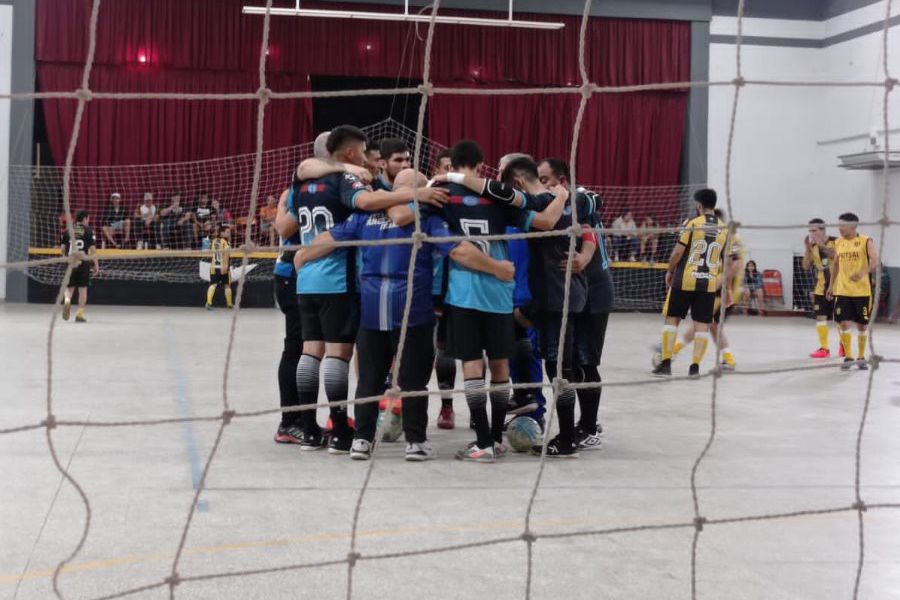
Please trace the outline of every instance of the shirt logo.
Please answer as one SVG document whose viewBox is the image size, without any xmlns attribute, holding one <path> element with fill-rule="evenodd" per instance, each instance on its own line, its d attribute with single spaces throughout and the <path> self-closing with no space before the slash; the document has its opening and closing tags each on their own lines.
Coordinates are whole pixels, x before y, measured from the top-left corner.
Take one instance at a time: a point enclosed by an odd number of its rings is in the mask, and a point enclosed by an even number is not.
<svg viewBox="0 0 900 600">
<path fill-rule="evenodd" d="M 463 204 L 471 207 L 479 205 L 479 198 L 474 196 L 469 195 L 463 197 Z"/>
<path fill-rule="evenodd" d="M 317 184 L 308 184 L 307 187 L 307 192 L 311 194 L 313 194 L 317 193 L 318 188 Z"/>
</svg>

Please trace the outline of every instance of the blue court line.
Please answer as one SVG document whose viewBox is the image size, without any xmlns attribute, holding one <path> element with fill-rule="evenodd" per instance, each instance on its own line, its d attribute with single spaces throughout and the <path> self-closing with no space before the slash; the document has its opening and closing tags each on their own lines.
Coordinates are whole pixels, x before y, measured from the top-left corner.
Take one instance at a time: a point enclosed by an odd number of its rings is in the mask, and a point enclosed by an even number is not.
<svg viewBox="0 0 900 600">
<path fill-rule="evenodd" d="M 164 332 L 166 343 L 166 353 L 169 364 L 169 373 L 173 374 L 176 387 L 176 401 L 181 418 L 193 418 L 192 404 L 189 397 L 187 381 L 183 370 L 180 361 L 176 359 L 176 347 L 169 324 L 164 321 Z M 201 463 L 193 423 L 185 421 L 182 425 L 184 441 L 186 446 L 191 474 L 192 486 L 195 491 L 198 489 L 202 473 Z M 197 512 L 208 512 L 209 505 L 206 499 L 199 499 L 197 506 Z"/>
</svg>

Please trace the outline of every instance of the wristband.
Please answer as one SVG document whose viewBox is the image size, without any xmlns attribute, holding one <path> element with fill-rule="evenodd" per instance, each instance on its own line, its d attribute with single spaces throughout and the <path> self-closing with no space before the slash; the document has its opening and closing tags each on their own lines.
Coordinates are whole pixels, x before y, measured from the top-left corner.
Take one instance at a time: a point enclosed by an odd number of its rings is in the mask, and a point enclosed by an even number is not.
<svg viewBox="0 0 900 600">
<path fill-rule="evenodd" d="M 449 182 L 457 184 L 463 184 L 465 179 L 465 175 L 461 173 L 451 172 L 446 175 Z"/>
</svg>

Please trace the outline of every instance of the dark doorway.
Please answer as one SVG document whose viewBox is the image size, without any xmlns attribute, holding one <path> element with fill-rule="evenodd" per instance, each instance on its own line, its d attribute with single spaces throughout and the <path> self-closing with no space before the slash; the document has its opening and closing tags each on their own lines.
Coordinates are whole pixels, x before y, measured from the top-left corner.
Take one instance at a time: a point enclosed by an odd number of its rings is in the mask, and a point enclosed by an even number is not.
<svg viewBox="0 0 900 600">
<path fill-rule="evenodd" d="M 418 93 L 410 95 L 396 95 L 354 96 L 334 98 L 313 98 L 313 121 L 315 133 L 322 132 L 343 124 L 348 124 L 362 127 L 373 124 L 391 117 L 412 130 L 416 130 L 421 97 Z M 421 80 L 384 78 L 331 76 L 311 75 L 310 82 L 313 91 L 327 91 L 401 88 L 419 86 Z"/>
</svg>

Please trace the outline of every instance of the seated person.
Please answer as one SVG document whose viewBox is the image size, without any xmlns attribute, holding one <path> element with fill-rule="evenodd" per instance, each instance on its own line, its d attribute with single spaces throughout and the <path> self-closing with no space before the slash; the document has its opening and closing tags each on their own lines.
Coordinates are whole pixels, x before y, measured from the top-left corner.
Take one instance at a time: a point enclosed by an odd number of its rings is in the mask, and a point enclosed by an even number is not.
<svg viewBox="0 0 900 600">
<path fill-rule="evenodd" d="M 755 261 L 751 260 L 746 263 L 741 296 L 747 299 L 747 308 L 749 309 L 755 298 L 757 305 L 761 313 L 765 304 L 762 286 L 762 278 Z"/>
<path fill-rule="evenodd" d="M 278 236 L 274 226 L 274 222 L 277 215 L 277 198 L 273 195 L 269 195 L 266 200 L 266 206 L 259 208 L 259 218 L 261 239 L 261 243 L 270 246 L 276 246 L 278 241 Z"/>
<path fill-rule="evenodd" d="M 130 243 L 131 224 L 131 220 L 128 215 L 127 209 L 122 203 L 121 193 L 113 192 L 110 197 L 110 203 L 103 215 L 101 226 L 104 244 L 107 242 L 114 248 L 120 248 L 120 243 L 116 240 L 118 232 L 122 232 L 123 237 L 121 241 L 121 245 L 126 245 Z"/>
</svg>

